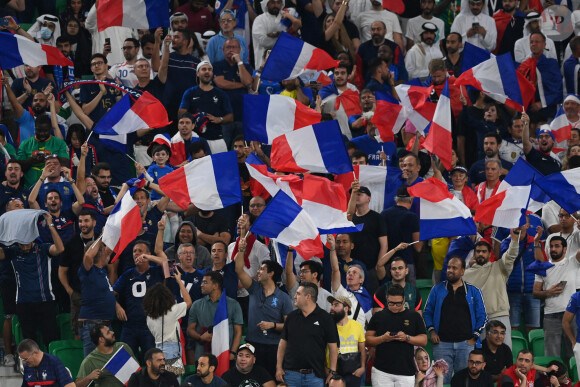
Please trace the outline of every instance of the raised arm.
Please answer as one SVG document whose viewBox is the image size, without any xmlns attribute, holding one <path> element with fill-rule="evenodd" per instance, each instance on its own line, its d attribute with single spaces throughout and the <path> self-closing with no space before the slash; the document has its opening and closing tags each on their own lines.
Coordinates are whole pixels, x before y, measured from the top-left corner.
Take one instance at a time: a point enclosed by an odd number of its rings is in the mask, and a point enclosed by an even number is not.
<svg viewBox="0 0 580 387">
<path fill-rule="evenodd" d="M 92 119 L 87 115 L 68 91 L 64 92 L 68 102 L 73 112 L 85 127 L 90 130 L 93 128 L 94 123 Z"/>
<path fill-rule="evenodd" d="M 72 188 L 75 195 L 76 200 L 72 207 L 73 212 L 77 217 L 85 204 L 85 200 L 83 195 L 76 185 L 74 181 L 71 176 L 71 170 L 66 167 L 62 167 L 61 169 L 63 173 L 64 178 L 68 181 Z"/>
<path fill-rule="evenodd" d="M 52 238 L 54 243 L 49 247 L 49 252 L 51 256 L 56 256 L 60 254 L 64 251 L 64 245 L 52 221 L 52 217 L 49 213 L 45 213 L 44 216 Z"/>
<path fill-rule="evenodd" d="M 522 117 L 521 118 L 524 125 L 522 142 L 524 153 L 525 154 L 527 155 L 532 149 L 533 148 L 532 144 L 530 140 L 530 121 L 529 117 L 526 113 L 522 113 Z"/>
<path fill-rule="evenodd" d="M 158 73 L 158 77 L 160 81 L 164 84 L 166 83 L 167 77 L 170 52 L 169 51 L 169 46 L 172 40 L 172 36 L 168 34 L 163 41 L 163 54 L 161 59 Z"/>
<path fill-rule="evenodd" d="M 296 283 L 297 281 L 296 276 L 293 269 L 294 267 L 293 253 L 293 249 L 289 248 L 287 253 L 285 269 L 286 275 L 286 285 L 287 289 L 292 289 Z"/>
<path fill-rule="evenodd" d="M 341 277 L 338 259 L 336 252 L 336 246 L 334 236 L 331 234 L 327 234 L 327 243 L 329 244 L 330 254 L 330 260 L 332 272 L 331 277 L 331 288 L 332 292 L 336 292 L 341 285 Z"/>
<path fill-rule="evenodd" d="M 246 251 L 247 245 L 246 241 L 244 237 L 239 236 L 238 252 L 234 258 L 235 262 L 235 270 L 240 282 L 245 289 L 249 288 L 252 284 L 252 279 L 249 274 L 246 273 L 244 269 L 244 256 Z"/>
<path fill-rule="evenodd" d="M 351 187 L 351 195 L 348 203 L 347 212 L 347 220 L 352 221 L 354 215 L 356 210 L 356 198 L 357 194 L 360 189 L 360 182 L 356 179 L 352 182 Z"/>
</svg>

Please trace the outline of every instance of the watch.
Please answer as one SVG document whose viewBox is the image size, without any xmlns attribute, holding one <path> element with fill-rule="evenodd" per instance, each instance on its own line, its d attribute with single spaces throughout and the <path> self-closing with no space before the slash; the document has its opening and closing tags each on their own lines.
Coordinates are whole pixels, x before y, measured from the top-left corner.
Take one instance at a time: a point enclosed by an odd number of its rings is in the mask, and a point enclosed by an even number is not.
<svg viewBox="0 0 580 387">
<path fill-rule="evenodd" d="M 329 370 L 329 373 L 332 375 L 336 375 L 337 373 L 337 371 L 335 370 Z"/>
<path fill-rule="evenodd" d="M 410 335 L 406 335 L 406 341 L 409 342 L 411 341 L 411 336 Z"/>
</svg>

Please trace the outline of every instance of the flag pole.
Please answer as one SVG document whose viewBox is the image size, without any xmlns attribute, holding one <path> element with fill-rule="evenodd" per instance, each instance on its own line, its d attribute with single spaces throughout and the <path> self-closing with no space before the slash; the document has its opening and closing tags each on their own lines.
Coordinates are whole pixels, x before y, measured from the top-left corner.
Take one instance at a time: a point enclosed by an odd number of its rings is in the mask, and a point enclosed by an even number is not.
<svg viewBox="0 0 580 387">
<path fill-rule="evenodd" d="M 86 140 L 85 139 L 85 143 L 87 143 L 87 145 L 90 138 L 94 132 L 94 131 L 91 130 L 91 131 L 88 136 Z"/>
<path fill-rule="evenodd" d="M 130 154 L 125 153 L 126 156 L 134 162 L 137 163 L 137 162 L 134 158 L 129 155 Z"/>
<path fill-rule="evenodd" d="M 103 236 L 102 232 L 101 234 L 97 240 L 91 245 L 90 249 L 93 249 L 98 242 L 102 239 Z"/>
</svg>

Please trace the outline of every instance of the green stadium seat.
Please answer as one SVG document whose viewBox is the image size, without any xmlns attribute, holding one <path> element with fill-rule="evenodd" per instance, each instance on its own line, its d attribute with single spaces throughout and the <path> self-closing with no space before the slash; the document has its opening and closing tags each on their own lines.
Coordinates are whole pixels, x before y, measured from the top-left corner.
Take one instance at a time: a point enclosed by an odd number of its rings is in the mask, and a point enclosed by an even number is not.
<svg viewBox="0 0 580 387">
<path fill-rule="evenodd" d="M 32 27 L 33 23 L 20 23 L 21 28 L 25 30 L 26 31 L 27 31 Z"/>
<path fill-rule="evenodd" d="M 183 382 L 186 378 L 188 376 L 196 373 L 196 366 L 194 365 L 186 365 L 184 366 L 185 372 L 181 377 L 181 382 Z"/>
<path fill-rule="evenodd" d="M 520 331 L 516 331 L 512 330 L 512 351 L 514 363 L 517 356 L 517 355 L 521 350 L 529 348 L 528 347 L 528 343 L 526 339 Z"/>
<path fill-rule="evenodd" d="M 73 379 L 76 379 L 81 364 L 84 357 L 83 345 L 82 341 L 70 340 L 61 340 L 50 343 L 50 347 L 53 349 L 49 352 L 60 359 L 64 365 L 64 366 L 68 368 L 72 375 Z"/>
<path fill-rule="evenodd" d="M 529 332 L 528 340 L 529 346 L 535 357 L 540 356 L 544 356 L 544 333 L 543 329 L 534 329 Z"/>
<path fill-rule="evenodd" d="M 424 310 L 430 292 L 433 286 L 432 284 L 432 280 L 430 279 L 420 279 L 416 280 L 416 286 L 419 291 L 422 301 L 421 310 Z"/>
<path fill-rule="evenodd" d="M 569 365 L 569 371 L 568 376 L 572 379 L 573 383 L 579 382 L 578 369 L 576 362 L 576 358 L 574 356 L 570 358 Z"/>
<path fill-rule="evenodd" d="M 59 328 L 60 336 L 61 340 L 74 340 L 75 336 L 70 323 L 70 313 L 62 313 L 57 316 L 57 324 Z"/>
<path fill-rule="evenodd" d="M 558 357 L 544 356 L 534 356 L 534 363 L 543 367 L 547 367 L 548 363 L 551 361 L 556 360 L 560 362 L 564 363 L 562 359 Z"/>
<path fill-rule="evenodd" d="M 57 15 L 59 15 L 65 11 L 67 3 L 67 0 L 56 0 L 56 5 Z"/>
</svg>

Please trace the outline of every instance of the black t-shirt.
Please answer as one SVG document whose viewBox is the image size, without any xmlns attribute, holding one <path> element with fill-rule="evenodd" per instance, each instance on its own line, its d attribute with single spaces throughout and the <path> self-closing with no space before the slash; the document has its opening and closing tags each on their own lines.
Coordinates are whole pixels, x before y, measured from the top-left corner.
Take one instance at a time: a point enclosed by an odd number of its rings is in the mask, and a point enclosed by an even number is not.
<svg viewBox="0 0 580 387">
<path fill-rule="evenodd" d="M 389 245 L 393 247 L 398 246 L 401 242 L 412 243 L 412 234 L 419 231 L 419 219 L 415 213 L 401 206 L 395 205 L 382 212 L 381 216 L 385 221 L 387 229 L 389 241 Z M 403 257 L 407 264 L 413 264 L 413 251 L 410 247 L 397 253 L 397 255 Z"/>
<path fill-rule="evenodd" d="M 195 224 L 198 230 L 204 233 L 209 235 L 213 235 L 216 233 L 227 232 L 231 233 L 228 224 L 227 220 L 223 217 L 214 213 L 213 215 L 208 218 L 201 217 L 198 213 L 193 218 L 185 218 L 184 220 L 190 221 Z M 198 240 L 198 244 L 206 246 L 203 242 Z"/>
<path fill-rule="evenodd" d="M 376 354 L 374 367 L 383 372 L 398 375 L 403 375 L 410 376 L 415 374 L 416 368 L 414 358 L 414 346 L 408 342 L 394 341 L 379 344 L 376 348 Z M 419 313 L 406 309 L 399 313 L 392 313 L 389 309 L 385 309 L 374 314 L 369 323 L 367 331 L 375 331 L 375 336 L 381 336 L 387 332 L 396 333 L 401 331 L 410 336 L 414 336 L 427 333 L 424 322 Z"/>
<path fill-rule="evenodd" d="M 94 237 L 89 239 L 83 238 L 80 234 L 76 234 L 65 243 L 65 249 L 60 258 L 60 266 L 68 268 L 67 276 L 69 284 L 73 290 L 80 293 L 81 291 L 81 284 L 78 275 L 78 269 L 82 264 L 85 251 L 85 246 L 89 246 L 95 239 Z"/>
<path fill-rule="evenodd" d="M 466 168 L 470 168 L 473 163 L 477 160 L 477 151 L 478 147 L 477 140 L 477 136 L 475 131 L 469 124 L 471 120 L 476 120 L 483 121 L 484 109 L 481 109 L 474 106 L 468 106 L 470 107 L 465 107 L 459 115 L 457 129 L 458 127 L 457 136 L 465 136 L 465 164 Z"/>
<path fill-rule="evenodd" d="M 232 368 L 222 375 L 222 379 L 228 383 L 230 387 L 260 387 L 264 384 L 270 381 L 274 382 L 274 380 L 264 368 L 258 365 L 254 365 L 252 371 L 247 374 L 243 374 L 238 371 L 236 367 Z"/>
<path fill-rule="evenodd" d="M 468 373 L 468 369 L 466 368 L 455 373 L 450 383 L 451 387 L 491 387 L 494 385 L 492 376 L 488 371 L 487 373 L 487 366 L 485 371 L 484 369 L 476 380 L 469 377 Z"/>
<path fill-rule="evenodd" d="M 549 155 L 546 155 L 538 150 L 533 149 L 528 153 L 526 155 L 526 160 L 540 172 L 545 176 L 551 174 L 560 172 L 561 168 L 561 163 Z"/>
<path fill-rule="evenodd" d="M 305 317 L 300 309 L 292 311 L 287 317 L 281 336 L 287 343 L 283 365 L 283 369 L 313 369 L 316 376 L 320 378 L 325 378 L 325 368 L 326 348 L 328 343 L 334 343 L 338 345 L 339 341 L 338 333 L 336 325 L 329 313 L 317 306 L 312 313 Z"/>
<path fill-rule="evenodd" d="M 383 218 L 376 212 L 371 209 L 368 213 L 360 217 L 354 214 L 352 220 L 355 225 L 358 224 L 364 223 L 363 229 L 359 232 L 352 234 L 354 246 L 354 248 L 351 253 L 352 257 L 361 261 L 365 264 L 367 268 L 374 268 L 377 262 L 380 249 L 379 237 L 387 235 L 387 228 Z"/>
<path fill-rule="evenodd" d="M 493 375 L 498 375 L 498 376 L 502 373 L 504 368 L 510 368 L 513 364 L 513 356 L 511 350 L 505 343 L 498 347 L 496 353 L 491 352 L 487 344 L 487 339 L 482 341 L 482 348 L 484 355 L 486 365 L 485 369 Z"/>
</svg>

